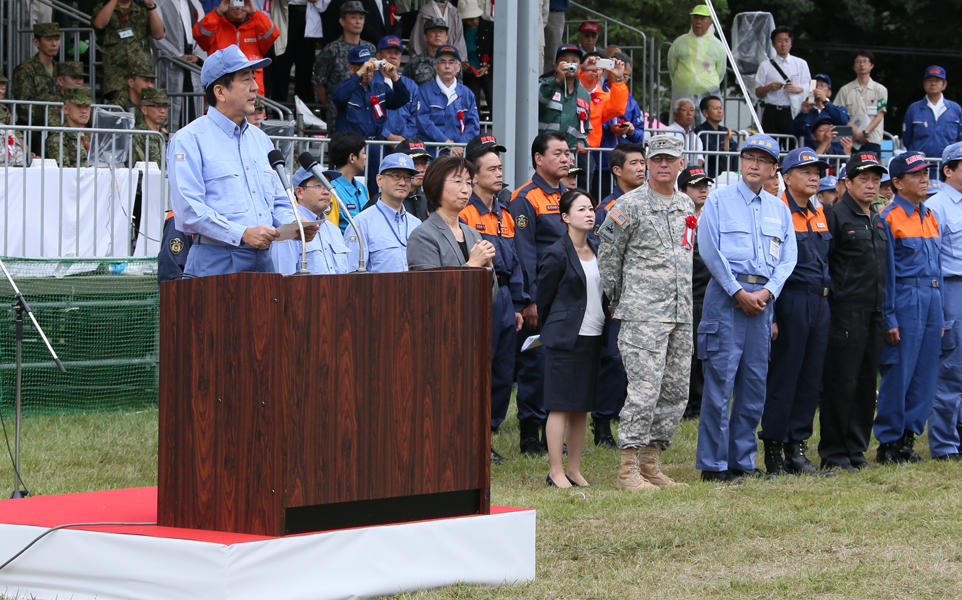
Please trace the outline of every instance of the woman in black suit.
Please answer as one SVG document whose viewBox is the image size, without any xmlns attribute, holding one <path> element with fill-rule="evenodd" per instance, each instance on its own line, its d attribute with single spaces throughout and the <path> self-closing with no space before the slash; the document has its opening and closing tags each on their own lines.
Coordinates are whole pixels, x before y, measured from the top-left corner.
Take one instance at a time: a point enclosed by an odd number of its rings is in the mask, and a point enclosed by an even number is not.
<svg viewBox="0 0 962 600">
<path fill-rule="evenodd" d="M 568 234 L 546 250 L 539 266 L 536 303 L 543 325 L 540 341 L 545 348 L 545 378 L 544 407 L 549 413 L 546 429 L 550 466 L 546 481 L 547 485 L 565 488 L 589 485 L 579 471 L 587 427 L 587 414 L 593 410 L 597 395 L 600 355 L 610 320 L 607 298 L 603 291 L 596 256 L 596 246 L 586 236 L 594 227 L 595 214 L 591 197 L 583 189 L 573 189 L 562 195 L 558 205 L 561 218 L 568 226 Z M 564 470 L 562 452 L 566 440 L 568 448 L 568 469 Z"/>
</svg>

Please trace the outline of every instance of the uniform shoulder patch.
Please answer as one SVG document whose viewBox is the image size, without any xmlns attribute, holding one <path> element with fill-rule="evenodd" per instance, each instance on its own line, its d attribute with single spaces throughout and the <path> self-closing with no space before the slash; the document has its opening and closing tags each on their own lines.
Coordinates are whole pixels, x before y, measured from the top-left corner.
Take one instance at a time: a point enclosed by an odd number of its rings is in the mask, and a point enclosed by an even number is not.
<svg viewBox="0 0 962 600">
<path fill-rule="evenodd" d="M 615 225 L 614 221 L 609 218 L 597 229 L 596 234 L 603 241 L 610 243 L 614 241 L 615 233 L 614 229 Z"/>
<path fill-rule="evenodd" d="M 627 218 L 617 208 L 613 208 L 609 213 L 609 216 L 614 222 L 623 227 L 627 222 Z"/>
<path fill-rule="evenodd" d="M 174 237 L 169 242 L 169 246 L 170 250 L 174 255 L 178 255 L 184 248 L 184 244 L 183 240 L 179 237 Z"/>
<path fill-rule="evenodd" d="M 522 214 L 515 219 L 515 223 L 518 229 L 525 229 L 528 224 L 528 219 L 526 215 Z"/>
</svg>

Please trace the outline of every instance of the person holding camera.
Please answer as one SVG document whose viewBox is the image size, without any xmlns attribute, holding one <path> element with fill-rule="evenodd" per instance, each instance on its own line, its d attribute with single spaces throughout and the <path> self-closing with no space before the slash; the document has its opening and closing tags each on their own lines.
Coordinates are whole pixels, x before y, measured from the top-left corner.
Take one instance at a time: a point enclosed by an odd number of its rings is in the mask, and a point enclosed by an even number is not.
<svg viewBox="0 0 962 600">
<path fill-rule="evenodd" d="M 193 37 L 204 51 L 210 54 L 232 45 L 237 45 L 250 61 L 257 61 L 264 57 L 279 35 L 279 31 L 266 13 L 258 10 L 251 0 L 221 0 L 220 4 L 193 27 Z M 255 74 L 259 93 L 263 96 L 265 88 L 262 69 L 256 69 Z"/>
<path fill-rule="evenodd" d="M 588 134 L 591 130 L 590 117 L 591 98 L 587 90 L 581 84 L 578 78 L 583 53 L 576 45 L 566 44 L 559 47 L 556 53 L 555 74 L 544 77 L 539 80 L 539 133 L 547 131 L 559 131 L 565 135 L 570 151 L 584 152 Z"/>
</svg>

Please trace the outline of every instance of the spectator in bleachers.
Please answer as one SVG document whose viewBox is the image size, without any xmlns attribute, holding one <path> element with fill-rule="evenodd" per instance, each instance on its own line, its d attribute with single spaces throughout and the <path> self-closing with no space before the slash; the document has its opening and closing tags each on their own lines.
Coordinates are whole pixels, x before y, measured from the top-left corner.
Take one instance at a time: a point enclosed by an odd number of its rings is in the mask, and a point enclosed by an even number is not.
<svg viewBox="0 0 962 600">
<path fill-rule="evenodd" d="M 410 78 L 400 75 L 397 83 L 389 77 L 385 78 L 381 71 L 377 71 L 371 80 L 375 83 L 383 83 L 393 89 L 396 84 L 406 89 L 410 100 L 399 109 L 387 109 L 387 118 L 382 127 L 382 135 L 385 140 L 399 142 L 417 135 L 417 128 L 415 116 L 417 106 L 415 100 L 419 86 Z M 387 36 L 378 42 L 377 53 L 377 59 L 386 61 L 397 69 L 399 74 L 402 54 L 402 40 L 396 36 Z"/>
<path fill-rule="evenodd" d="M 427 0 L 422 5 L 417 16 L 415 27 L 411 35 L 410 40 L 412 54 L 423 54 L 427 48 L 427 42 L 424 36 L 428 22 L 438 18 L 447 25 L 448 40 L 444 43 L 456 47 L 461 57 L 467 57 L 467 49 L 464 37 L 463 27 L 458 7 L 447 0 Z"/>
<path fill-rule="evenodd" d="M 824 206 L 831 206 L 835 204 L 839 197 L 837 189 L 838 177 L 829 175 L 820 179 L 818 190 L 816 194 L 818 201 Z"/>
<path fill-rule="evenodd" d="M 94 7 L 91 25 L 96 32 L 104 69 L 103 74 L 102 96 L 110 103 L 119 105 L 126 92 L 125 84 L 134 59 L 146 57 L 149 61 L 150 55 L 148 37 L 158 41 L 164 38 L 165 30 L 154 0 L 145 0 L 135 3 L 130 0 L 108 0 Z M 226 5 L 226 0 L 221 5 Z"/>
<path fill-rule="evenodd" d="M 328 124 L 336 123 L 337 111 L 332 98 L 333 89 L 350 75 L 348 67 L 348 54 L 354 47 L 363 46 L 373 53 L 377 50 L 374 45 L 361 39 L 360 34 L 363 29 L 366 18 L 366 12 L 359 0 L 350 0 L 341 5 L 339 22 L 344 31 L 337 40 L 326 45 L 314 63 L 312 82 L 319 101 L 327 106 L 326 117 Z"/>
<path fill-rule="evenodd" d="M 374 45 L 387 36 L 402 37 L 402 25 L 399 17 L 400 7 L 396 0 L 360 0 L 359 3 L 366 16 L 363 27 L 360 33 L 360 38 Z M 351 0 L 333 0 L 327 10 L 337 13 L 342 10 L 342 6 L 354 2 Z M 410 15 L 408 18 L 414 19 L 414 15 Z"/>
<path fill-rule="evenodd" d="M 259 128 L 261 124 L 266 118 L 266 108 L 261 100 L 261 95 L 255 96 L 254 111 L 252 114 L 247 116 L 248 123 Z"/>
<path fill-rule="evenodd" d="M 418 93 L 417 121 L 420 137 L 426 141 L 453 143 L 466 143 L 480 133 L 480 119 L 474 94 L 464 85 L 458 82 L 456 77 L 461 67 L 460 56 L 455 46 L 447 45 L 437 49 L 435 66 L 437 75 L 434 81 L 430 81 L 421 86 Z M 450 152 L 455 156 L 463 156 L 463 147 L 453 147 Z"/>
<path fill-rule="evenodd" d="M 61 43 L 61 33 L 58 23 L 38 23 L 33 26 L 33 44 L 38 53 L 16 67 L 13 73 L 11 85 L 11 95 L 14 99 L 26 101 L 60 101 L 59 90 L 56 81 L 54 58 L 58 56 Z M 44 110 L 42 106 L 36 106 L 29 110 L 20 109 L 17 122 L 24 124 L 30 123 L 39 126 L 44 124 Z"/>
<path fill-rule="evenodd" d="M 333 167 L 343 176 L 331 183 L 337 194 L 347 208 L 351 216 L 356 216 L 369 199 L 368 189 L 356 178 L 364 173 L 367 158 L 364 137 L 352 130 L 335 133 L 331 138 L 329 148 L 330 157 Z M 340 212 L 338 225 L 341 231 L 345 231 L 349 224 L 348 218 Z"/>
<path fill-rule="evenodd" d="M 814 102 L 809 102 L 807 98 L 802 104 L 800 111 L 792 123 L 792 134 L 799 137 L 804 137 L 804 145 L 810 147 L 813 141 L 812 132 L 815 124 L 828 119 L 836 126 L 848 125 L 851 120 L 848 110 L 843 107 L 837 106 L 830 101 L 832 93 L 832 82 L 828 75 L 818 74 L 813 78 L 816 82 L 816 87 L 812 95 Z"/>
<path fill-rule="evenodd" d="M 596 22 L 585 21 L 579 27 L 579 32 L 577 36 L 577 43 L 579 48 L 583 54 L 593 53 L 597 51 L 596 45 L 599 37 L 599 26 Z"/>
<path fill-rule="evenodd" d="M 486 104 L 490 112 L 493 105 L 493 79 L 491 71 L 494 39 L 494 23 L 480 18 L 482 11 L 476 4 L 460 8 L 464 27 L 465 42 L 468 50 L 467 59 L 468 66 L 463 71 L 463 81 L 474 94 L 480 106 L 480 98 L 483 92 Z"/>
<path fill-rule="evenodd" d="M 825 117 L 815 123 L 811 135 L 812 142 L 806 146 L 815 150 L 817 154 L 824 155 L 850 155 L 852 144 L 851 138 L 846 137 L 838 138 L 834 122 L 829 117 Z"/>
<path fill-rule="evenodd" d="M 790 27 L 780 26 L 772 30 L 771 39 L 777 55 L 774 59 L 764 61 L 760 64 L 755 78 L 757 84 L 755 95 L 762 100 L 763 111 L 761 124 L 764 131 L 770 134 L 790 134 L 792 121 L 808 91 L 811 77 L 807 62 L 790 54 L 792 46 L 792 33 Z"/>
<path fill-rule="evenodd" d="M 272 89 L 269 97 L 280 102 L 287 102 L 289 93 L 291 68 L 295 69 L 294 93 L 303 101 L 308 102 L 313 98 L 313 89 L 309 78 L 304 75 L 313 71 L 316 45 L 323 36 L 323 28 L 320 15 L 329 7 L 330 0 L 294 0 L 287 3 L 286 7 L 288 19 L 279 39 L 284 39 L 285 43 L 281 54 L 277 55 L 271 67 L 271 77 Z M 278 53 L 278 44 L 273 49 Z M 277 10 L 279 6 L 274 6 L 273 10 Z M 266 90 L 261 92 L 268 95 Z"/>
<path fill-rule="evenodd" d="M 140 110 L 143 98 L 142 94 L 145 89 L 156 87 L 156 79 L 155 72 L 149 61 L 141 57 L 131 59 L 131 70 L 128 76 L 126 95 L 119 100 L 119 105 L 135 115 L 135 125 L 143 124 L 143 114 Z"/>
<path fill-rule="evenodd" d="M 65 61 L 56 63 L 55 68 L 56 80 L 59 91 L 57 94 L 57 101 L 62 103 L 64 90 L 73 87 L 80 87 L 84 85 L 86 74 L 83 63 Z M 61 126 L 63 113 L 60 106 L 50 106 L 47 110 L 47 123 L 51 126 Z"/>
<path fill-rule="evenodd" d="M 87 167 L 87 158 L 91 142 L 91 133 L 80 131 L 76 133 L 51 133 L 47 138 L 45 144 L 45 157 L 55 159 L 63 167 Z M 63 109 L 65 126 L 80 129 L 85 128 L 90 118 L 92 102 L 90 88 L 84 87 L 67 89 L 64 93 Z"/>
<path fill-rule="evenodd" d="M 584 56 L 582 62 L 580 80 L 591 98 L 589 116 L 591 128 L 586 141 L 588 147 L 600 147 L 603 130 L 602 124 L 606 121 L 624 115 L 627 109 L 629 91 L 625 81 L 625 62 L 615 59 L 615 68 L 606 70 L 608 89 L 601 87 L 602 70 L 596 65 L 600 55 L 595 52 Z M 593 196 L 600 197 L 598 183 L 601 158 L 597 153 L 593 153 L 589 161 L 586 154 L 579 155 L 579 164 L 588 168 L 588 178 L 592 182 L 589 189 Z"/>
<path fill-rule="evenodd" d="M 449 38 L 448 33 L 448 25 L 443 19 L 433 18 L 424 24 L 424 31 L 422 36 L 426 44 L 424 51 L 410 58 L 402 73 L 420 86 L 436 78 L 435 62 L 437 49 L 447 44 Z"/>
<path fill-rule="evenodd" d="M 962 108 L 956 103 L 943 97 L 943 92 L 947 85 L 946 70 L 939 66 L 931 66 L 926 69 L 923 81 L 926 97 L 910 105 L 905 115 L 903 127 L 903 144 L 908 151 L 918 151 L 929 157 L 941 157 L 942 152 L 948 145 L 962 140 L 962 128 L 959 123 L 962 118 Z"/>
<path fill-rule="evenodd" d="M 590 119 L 591 97 L 577 77 L 581 67 L 582 52 L 574 45 L 568 44 L 559 47 L 556 54 L 554 75 L 542 77 L 539 81 L 539 133 L 546 131 L 558 131 L 565 135 L 570 151 L 584 152 L 591 127 Z M 574 69 L 568 69 L 569 65 L 574 65 Z"/>
<path fill-rule="evenodd" d="M 387 119 L 387 110 L 397 110 L 408 104 L 410 99 L 407 88 L 403 85 L 389 86 L 384 80 L 389 80 L 396 84 L 399 80 L 395 64 L 389 63 L 380 70 L 376 70 L 374 54 L 367 47 L 358 46 L 350 50 L 348 57 L 350 77 L 339 84 L 334 88 L 332 95 L 337 112 L 335 131 L 355 131 L 367 139 L 382 139 L 381 130 Z M 371 81 L 377 71 L 383 79 L 379 82 Z"/>
<path fill-rule="evenodd" d="M 709 151 L 733 152 L 738 150 L 738 143 L 733 138 L 733 132 L 722 124 L 724 117 L 724 107 L 720 98 L 716 96 L 706 96 L 701 99 L 699 108 L 703 117 L 704 121 L 694 129 L 702 143 L 704 150 Z M 729 167 L 734 167 L 734 161 L 730 161 L 727 157 L 707 155 L 705 167 L 707 174 L 710 178 L 714 178 L 719 172 L 738 170 Z"/>
<path fill-rule="evenodd" d="M 544 29 L 544 48 L 550 50 L 558 47 L 568 41 L 564 39 L 565 12 L 570 8 L 570 0 L 549 0 L 549 14 Z"/>
<path fill-rule="evenodd" d="M 674 40 L 668 52 L 668 68 L 672 83 L 672 101 L 682 98 L 689 98 L 699 105 L 704 95 L 720 95 L 720 85 L 726 71 L 727 59 L 725 47 L 713 34 L 711 14 L 707 5 L 698 5 L 691 12 L 692 21 L 690 31 Z"/>
<path fill-rule="evenodd" d="M 208 9 L 196 0 L 157 0 L 158 12 L 165 29 L 164 39 L 151 41 L 154 57 L 158 59 L 155 65 L 158 86 L 164 88 L 170 93 L 183 93 L 202 92 L 200 73 L 195 73 L 162 58 L 178 58 L 197 66 L 207 55 L 193 37 L 193 26 L 220 2 L 215 3 Z M 203 97 L 175 97 L 170 98 L 169 118 L 174 127 L 183 125 L 202 115 L 204 110 Z"/>
<path fill-rule="evenodd" d="M 629 96 L 624 114 L 613 118 L 603 123 L 602 128 L 603 132 L 599 147 L 606 148 L 615 148 L 618 144 L 628 142 L 639 144 L 644 144 L 645 138 L 645 123 L 644 116 L 637 102 L 631 93 L 629 85 Z M 601 152 L 600 181 L 601 193 L 599 197 L 605 198 L 612 193 L 612 186 L 611 173 L 609 169 L 610 152 Z M 631 75 L 632 62 L 629 56 L 620 52 L 616 52 L 610 57 L 625 62 L 625 73 L 624 78 L 627 86 Z M 600 225 L 604 220 L 598 217 L 595 222 Z"/>
<path fill-rule="evenodd" d="M 167 133 L 166 124 L 169 107 L 169 101 L 166 89 L 148 88 L 143 90 L 141 104 L 137 111 L 143 116 L 142 121 L 133 129 L 144 131 L 148 130 L 163 133 L 166 140 Z M 156 136 L 145 135 L 132 136 L 133 142 L 132 146 L 133 162 L 152 162 L 160 164 L 162 151 L 160 142 Z"/>
<path fill-rule="evenodd" d="M 660 132 L 681 138 L 684 142 L 684 149 L 685 153 L 700 152 L 704 150 L 701 138 L 695 131 L 693 127 L 695 115 L 695 107 L 693 101 L 688 98 L 681 98 L 672 102 L 673 123 Z M 690 166 L 704 166 L 704 156 L 700 154 L 686 154 L 686 159 Z"/>
<path fill-rule="evenodd" d="M 229 0 L 221 0 L 220 5 L 208 14 L 198 23 L 194 25 L 193 36 L 203 50 L 209 54 L 231 45 L 237 45 L 250 61 L 257 61 L 264 57 L 279 35 L 279 31 L 266 13 L 258 10 L 251 0 L 244 0 L 244 7 L 232 7 Z M 265 90 L 263 69 L 256 69 L 255 75 L 259 93 L 263 94 Z"/>
<path fill-rule="evenodd" d="M 883 197 L 888 201 L 891 201 L 895 194 L 894 188 L 890 177 L 888 173 L 882 176 L 879 188 L 879 195 Z"/>
<path fill-rule="evenodd" d="M 867 50 L 857 50 L 853 58 L 853 65 L 857 78 L 845 85 L 840 89 L 836 98 L 838 105 L 847 109 L 853 121 L 860 115 L 868 121 L 862 125 L 861 130 L 853 125 L 854 147 L 862 151 L 867 151 L 880 155 L 884 129 L 884 117 L 887 110 L 888 89 L 871 78 L 871 72 L 874 67 L 874 54 Z"/>
</svg>

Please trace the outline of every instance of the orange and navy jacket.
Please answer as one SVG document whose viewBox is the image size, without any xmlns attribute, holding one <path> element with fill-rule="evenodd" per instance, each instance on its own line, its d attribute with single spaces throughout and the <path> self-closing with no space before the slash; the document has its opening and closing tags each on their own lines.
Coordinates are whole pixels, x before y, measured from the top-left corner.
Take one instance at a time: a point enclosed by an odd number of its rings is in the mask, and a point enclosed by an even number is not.
<svg viewBox="0 0 962 600">
<path fill-rule="evenodd" d="M 476 194 L 472 194 L 470 201 L 459 215 L 460 219 L 479 233 L 483 239 L 493 244 L 496 251 L 493 263 L 498 279 L 507 278 L 514 312 L 523 312 L 524 308 L 531 302 L 524 289 L 524 275 L 515 250 L 515 221 L 509 212 L 495 199 L 491 211 Z"/>
<path fill-rule="evenodd" d="M 796 284 L 820 288 L 829 288 L 831 283 L 829 271 L 828 256 L 831 238 L 823 208 L 817 207 L 809 200 L 804 208 L 799 206 L 786 189 L 781 198 L 791 211 L 797 246 L 797 260 L 795 268 L 786 281 L 786 285 Z"/>
<path fill-rule="evenodd" d="M 560 197 L 568 189 L 559 182 L 559 187 L 553 188 L 536 172 L 532 179 L 514 193 L 509 209 L 515 223 L 515 247 L 524 275 L 526 289 L 529 297 L 533 299 L 537 297 L 537 269 L 544 251 L 567 233 L 567 227 L 561 219 L 559 208 Z"/>
<path fill-rule="evenodd" d="M 943 282 L 941 265 L 939 225 L 934 213 L 924 206 L 924 201 L 917 207 L 896 193 L 890 203 L 881 211 L 882 223 L 888 237 L 885 288 L 883 307 L 884 326 L 886 330 L 899 327 L 896 315 L 897 288 L 907 284 L 922 289 L 933 289 L 931 283 L 927 286 L 907 280 L 917 279 L 937 281 L 937 291 L 941 299 Z"/>
<path fill-rule="evenodd" d="M 589 92 L 591 100 L 589 115 L 591 131 L 587 139 L 588 147 L 599 147 L 603 133 L 603 123 L 611 119 L 622 116 L 626 113 L 629 94 L 629 90 L 624 82 L 614 82 L 611 86 L 610 91 L 603 89 L 600 81 L 594 91 Z"/>
<path fill-rule="evenodd" d="M 588 236 L 597 245 L 600 241 L 596 234 L 598 230 L 604 222 L 610 209 L 615 203 L 624 193 L 615 182 L 612 192 L 601 201 L 597 206 L 595 210 L 595 226 L 593 230 L 589 231 Z"/>
</svg>

